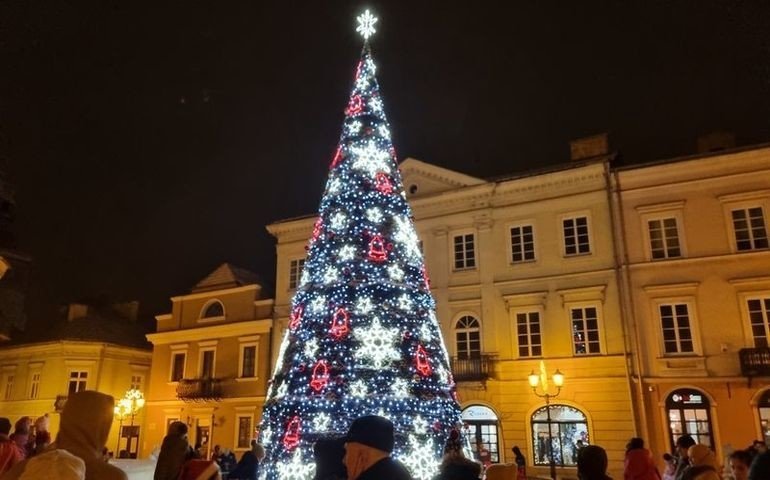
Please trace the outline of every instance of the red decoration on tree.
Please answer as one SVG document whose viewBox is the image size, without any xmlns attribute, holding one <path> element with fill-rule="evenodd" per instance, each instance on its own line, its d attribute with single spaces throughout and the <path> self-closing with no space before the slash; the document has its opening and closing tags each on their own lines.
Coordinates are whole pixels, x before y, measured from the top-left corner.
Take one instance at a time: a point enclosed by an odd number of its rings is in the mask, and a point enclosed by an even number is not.
<svg viewBox="0 0 770 480">
<path fill-rule="evenodd" d="M 387 248 L 383 239 L 380 234 L 375 234 L 372 238 L 369 243 L 369 247 L 368 258 L 374 261 L 379 262 L 385 261 L 387 258 Z"/>
<path fill-rule="evenodd" d="M 323 360 L 319 360 L 314 367 L 310 384 L 311 388 L 317 392 L 319 392 L 326 387 L 329 377 L 327 361 Z"/>
<path fill-rule="evenodd" d="M 349 323 L 349 314 L 344 308 L 340 307 L 336 311 L 333 316 L 332 323 L 330 331 L 331 335 L 339 340 L 348 334 L 350 330 Z"/>
<path fill-rule="evenodd" d="M 432 368 L 429 362 L 428 355 L 423 346 L 419 344 L 415 356 L 416 368 L 420 374 L 426 377 L 431 375 L 432 371 Z"/>
<path fill-rule="evenodd" d="M 422 270 L 422 274 L 425 287 L 428 290 L 430 290 L 430 280 L 425 266 L 423 263 Z"/>
<path fill-rule="evenodd" d="M 387 174 L 383 172 L 378 172 L 375 177 L 375 187 L 379 192 L 387 195 L 393 193 L 393 186 Z"/>
<path fill-rule="evenodd" d="M 288 425 L 285 433 L 283 439 L 283 443 L 286 449 L 291 450 L 295 448 L 299 444 L 300 430 L 300 420 L 299 416 L 294 416 L 290 421 Z"/>
<path fill-rule="evenodd" d="M 291 313 L 289 326 L 290 330 L 295 330 L 299 325 L 301 321 L 303 314 L 304 310 L 304 306 L 300 304 L 294 307 Z"/>
<path fill-rule="evenodd" d="M 311 240 L 311 243 L 315 242 L 320 235 L 322 228 L 322 218 L 319 216 L 316 221 L 313 228 Z"/>
<path fill-rule="evenodd" d="M 338 146 L 337 150 L 336 151 L 332 162 L 330 166 L 330 170 L 334 168 L 341 162 L 342 158 L 342 146 Z"/>
<path fill-rule="evenodd" d="M 363 110 L 363 106 L 364 106 L 362 97 L 359 95 L 352 96 L 346 109 L 344 113 L 347 115 L 355 115 L 359 114 Z"/>
</svg>

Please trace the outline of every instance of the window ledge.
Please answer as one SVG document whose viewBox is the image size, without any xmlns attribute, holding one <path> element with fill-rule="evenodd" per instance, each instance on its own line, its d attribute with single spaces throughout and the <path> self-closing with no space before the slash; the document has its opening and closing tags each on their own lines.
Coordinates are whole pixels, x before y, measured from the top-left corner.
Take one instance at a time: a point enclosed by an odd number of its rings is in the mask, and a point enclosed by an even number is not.
<svg viewBox="0 0 770 480">
<path fill-rule="evenodd" d="M 257 377 L 236 377 L 235 380 L 237 382 L 254 382 L 259 380 L 259 378 Z"/>
<path fill-rule="evenodd" d="M 593 255 L 593 252 L 588 252 L 584 253 L 566 254 L 565 255 L 564 253 L 563 258 L 574 258 L 585 257 Z"/>
<path fill-rule="evenodd" d="M 538 259 L 537 258 L 529 260 L 511 261 L 508 263 L 512 266 L 531 265 L 538 263 Z"/>
<path fill-rule="evenodd" d="M 674 376 L 684 376 L 688 375 L 701 376 L 707 375 L 706 364 L 706 358 L 697 354 L 684 354 L 680 355 L 671 355 L 657 358 L 656 361 L 660 369 L 662 374 Z"/>
<path fill-rule="evenodd" d="M 215 317 L 209 317 L 199 318 L 196 323 L 210 323 L 222 321 L 226 320 L 226 316 L 219 316 Z"/>
</svg>

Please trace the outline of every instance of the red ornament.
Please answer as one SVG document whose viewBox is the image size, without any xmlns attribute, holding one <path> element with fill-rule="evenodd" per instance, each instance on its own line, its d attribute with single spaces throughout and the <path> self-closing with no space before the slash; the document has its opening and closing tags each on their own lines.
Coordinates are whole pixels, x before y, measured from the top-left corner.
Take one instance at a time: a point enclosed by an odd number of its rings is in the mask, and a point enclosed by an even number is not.
<svg viewBox="0 0 770 480">
<path fill-rule="evenodd" d="M 320 235 L 322 228 L 322 218 L 319 216 L 316 221 L 313 228 L 311 240 L 311 243 L 315 242 Z"/>
<path fill-rule="evenodd" d="M 300 420 L 299 416 L 294 416 L 290 421 L 288 425 L 285 433 L 283 439 L 283 443 L 286 449 L 291 450 L 297 447 L 299 443 L 300 431 Z"/>
<path fill-rule="evenodd" d="M 347 115 L 355 115 L 359 114 L 363 110 L 363 106 L 364 106 L 362 97 L 359 95 L 354 95 L 350 100 L 347 108 L 344 113 Z"/>
<path fill-rule="evenodd" d="M 383 172 L 378 172 L 375 177 L 375 187 L 379 192 L 387 195 L 393 193 L 393 186 L 387 174 Z"/>
<path fill-rule="evenodd" d="M 429 362 L 428 355 L 423 346 L 419 344 L 415 356 L 416 369 L 421 375 L 426 377 L 431 375 L 432 371 L 432 368 Z"/>
<path fill-rule="evenodd" d="M 326 387 L 329 377 L 327 361 L 323 360 L 319 360 L 314 367 L 310 384 L 311 388 L 317 392 L 319 392 Z"/>
<path fill-rule="evenodd" d="M 333 316 L 332 323 L 330 330 L 331 335 L 339 340 L 346 336 L 350 332 L 349 321 L 349 314 L 344 308 L 340 307 L 336 311 Z"/>
<path fill-rule="evenodd" d="M 430 290 L 430 280 L 425 266 L 423 263 L 422 270 L 422 274 L 425 287 L 428 290 Z"/>
<path fill-rule="evenodd" d="M 337 150 L 336 151 L 332 162 L 330 166 L 330 170 L 334 168 L 341 162 L 342 158 L 342 146 L 338 146 Z"/>
<path fill-rule="evenodd" d="M 290 330 L 295 330 L 299 325 L 301 321 L 303 314 L 304 310 L 304 306 L 300 304 L 294 307 L 291 313 L 289 326 Z"/>
<path fill-rule="evenodd" d="M 381 262 L 387 260 L 387 249 L 384 240 L 380 234 L 375 234 L 372 238 L 369 243 L 369 248 L 368 257 L 372 260 L 377 262 Z"/>
</svg>

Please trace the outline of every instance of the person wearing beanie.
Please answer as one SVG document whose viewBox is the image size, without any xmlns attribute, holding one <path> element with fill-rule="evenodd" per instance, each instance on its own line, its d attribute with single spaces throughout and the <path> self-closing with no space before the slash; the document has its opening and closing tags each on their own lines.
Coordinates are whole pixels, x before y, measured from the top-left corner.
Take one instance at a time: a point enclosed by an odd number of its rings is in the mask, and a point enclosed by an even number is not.
<svg viewBox="0 0 770 480">
<path fill-rule="evenodd" d="M 650 451 L 645 448 L 643 439 L 636 437 L 631 439 L 627 445 L 624 464 L 624 480 L 660 480 L 660 475 L 656 467 Z"/>
<path fill-rule="evenodd" d="M 688 456 L 691 464 L 690 468 L 685 471 L 682 480 L 720 480 L 716 458 L 713 451 L 707 446 L 702 444 L 697 444 L 692 446 L 688 450 Z"/>
<path fill-rule="evenodd" d="M 459 432 L 453 429 L 445 447 L 442 462 L 439 468 L 439 473 L 433 480 L 477 480 L 480 476 L 482 469 L 482 465 L 465 457 L 462 448 Z"/>
<path fill-rule="evenodd" d="M 578 477 L 581 480 L 613 480 L 606 474 L 608 463 L 608 458 L 606 452 L 603 448 L 596 445 L 588 445 L 583 447 L 578 455 L 577 463 Z"/>
<path fill-rule="evenodd" d="M 348 474 L 348 480 L 412 480 L 410 473 L 402 464 L 391 457 L 395 442 L 393 425 L 391 421 L 383 417 L 377 416 L 364 416 L 354 420 L 343 440 L 345 449 L 344 461 Z"/>
<path fill-rule="evenodd" d="M 14 442 L 10 440 L 9 436 L 11 428 L 11 423 L 9 419 L 4 417 L 0 417 L 0 475 L 8 471 L 17 464 L 23 460 L 21 452 Z"/>
</svg>

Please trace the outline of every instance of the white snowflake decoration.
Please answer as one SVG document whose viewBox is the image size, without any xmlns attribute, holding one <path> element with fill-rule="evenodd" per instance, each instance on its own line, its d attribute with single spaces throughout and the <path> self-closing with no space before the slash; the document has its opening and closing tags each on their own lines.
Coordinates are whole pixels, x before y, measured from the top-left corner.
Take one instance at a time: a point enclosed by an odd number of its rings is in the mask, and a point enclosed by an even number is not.
<svg viewBox="0 0 770 480">
<path fill-rule="evenodd" d="M 358 299 L 356 306 L 356 312 L 365 315 L 372 311 L 373 307 L 372 300 L 368 297 L 363 297 Z"/>
<path fill-rule="evenodd" d="M 381 99 L 377 97 L 373 98 L 369 101 L 369 106 L 373 111 L 378 112 L 382 112 L 383 108 L 383 103 Z"/>
<path fill-rule="evenodd" d="M 427 324 L 423 323 L 420 328 L 420 337 L 422 341 L 426 343 L 431 342 L 433 337 L 431 333 L 430 329 Z"/>
<path fill-rule="evenodd" d="M 358 27 L 357 25 L 356 31 L 363 36 L 365 40 L 366 40 L 376 32 L 374 26 L 378 20 L 377 18 L 372 15 L 368 9 L 365 12 L 357 17 Z"/>
<path fill-rule="evenodd" d="M 310 302 L 310 310 L 315 313 L 321 313 L 325 310 L 326 306 L 326 299 L 323 295 L 316 297 Z"/>
<path fill-rule="evenodd" d="M 329 425 L 331 421 L 331 417 L 324 412 L 319 413 L 313 420 L 313 424 L 316 431 L 324 431 L 328 430 Z"/>
<path fill-rule="evenodd" d="M 288 463 L 284 462 L 277 463 L 276 467 L 279 472 L 279 478 L 282 480 L 308 480 L 313 477 L 315 469 L 315 463 L 304 461 L 301 456 L 301 449 L 297 448 L 292 457 L 292 461 Z"/>
<path fill-rule="evenodd" d="M 265 446 L 269 445 L 271 442 L 272 433 L 272 429 L 268 426 L 263 429 L 262 430 L 262 444 Z"/>
<path fill-rule="evenodd" d="M 386 173 L 390 173 L 390 167 L 389 162 L 390 156 L 387 151 L 378 147 L 374 141 L 370 140 L 363 146 L 357 146 L 350 149 L 356 158 L 352 165 L 353 168 L 365 171 L 373 178 L 377 173 L 381 171 Z"/>
<path fill-rule="evenodd" d="M 409 435 L 409 453 L 399 458 L 410 471 L 413 477 L 417 480 L 424 480 L 431 479 L 436 473 L 438 469 L 439 463 L 434 455 L 435 448 L 433 440 L 429 438 L 422 441 L 418 440 L 414 435 Z"/>
<path fill-rule="evenodd" d="M 366 210 L 366 215 L 367 219 L 373 223 L 378 224 L 382 221 L 384 217 L 381 210 L 376 207 L 372 207 Z"/>
<path fill-rule="evenodd" d="M 404 398 L 408 397 L 409 393 L 409 384 L 406 380 L 401 378 L 396 378 L 393 382 L 391 386 L 391 391 L 393 395 L 400 398 Z"/>
<path fill-rule="evenodd" d="M 332 266 L 328 266 L 324 274 L 324 281 L 327 285 L 328 284 L 336 282 L 339 278 L 339 274 L 338 270 L 334 267 Z"/>
<path fill-rule="evenodd" d="M 335 177 L 330 180 L 328 185 L 328 189 L 329 193 L 338 193 L 342 185 L 342 184 L 339 178 Z"/>
<path fill-rule="evenodd" d="M 397 265 L 394 264 L 389 267 L 388 268 L 388 273 L 390 278 L 395 281 L 399 281 L 403 280 L 404 276 L 404 271 Z"/>
<path fill-rule="evenodd" d="M 421 254 L 419 244 L 419 239 L 409 219 L 404 216 L 399 216 L 394 218 L 396 225 L 395 233 L 393 236 L 394 240 L 404 245 L 406 256 L 413 262 L 420 260 Z"/>
<path fill-rule="evenodd" d="M 344 213 L 340 212 L 335 212 L 332 216 L 330 220 L 330 225 L 331 229 L 339 232 L 340 231 L 344 230 L 347 225 L 347 217 Z"/>
<path fill-rule="evenodd" d="M 305 343 L 304 349 L 304 353 L 310 360 L 315 360 L 316 355 L 319 347 L 317 338 L 312 338 Z"/>
<path fill-rule="evenodd" d="M 361 346 L 356 350 L 356 355 L 361 357 L 370 361 L 370 364 L 376 368 L 381 368 L 391 361 L 400 360 L 400 354 L 394 346 L 399 334 L 398 328 L 383 328 L 379 319 L 375 317 L 369 327 L 365 328 L 360 327 L 355 330 L 355 337 L 361 342 Z"/>
<path fill-rule="evenodd" d="M 354 246 L 350 245 L 345 245 L 340 248 L 338 255 L 340 260 L 347 261 L 352 260 L 355 256 L 356 250 Z"/>
<path fill-rule="evenodd" d="M 424 419 L 418 414 L 413 420 L 412 424 L 414 428 L 415 433 L 419 434 L 423 434 L 427 433 L 428 426 L 428 422 Z"/>
<path fill-rule="evenodd" d="M 398 300 L 399 308 L 405 311 L 408 311 L 412 309 L 412 300 L 405 294 L 403 294 Z"/>
<path fill-rule="evenodd" d="M 388 140 L 391 138 L 391 134 L 389 129 L 387 125 L 386 124 L 382 124 L 378 127 L 378 131 L 381 136 Z"/>
<path fill-rule="evenodd" d="M 349 390 L 351 395 L 354 397 L 363 398 L 367 396 L 368 392 L 368 387 L 366 383 L 362 380 L 356 380 L 350 384 Z"/>
</svg>

